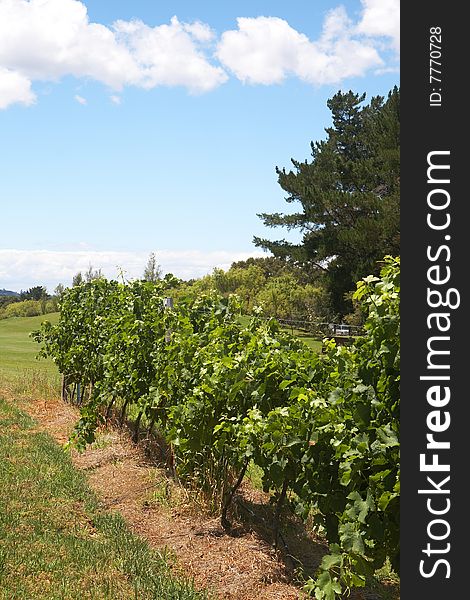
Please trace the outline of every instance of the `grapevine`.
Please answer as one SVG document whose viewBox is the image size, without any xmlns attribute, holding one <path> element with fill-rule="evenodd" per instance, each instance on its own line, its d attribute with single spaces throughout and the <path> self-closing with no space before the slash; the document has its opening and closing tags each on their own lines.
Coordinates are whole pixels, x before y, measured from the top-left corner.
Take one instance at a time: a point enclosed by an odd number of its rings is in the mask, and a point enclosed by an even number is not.
<svg viewBox="0 0 470 600">
<path fill-rule="evenodd" d="M 145 422 L 151 431 L 155 426 L 169 447 L 169 463 L 178 476 L 212 495 L 219 505 L 223 527 L 231 528 L 227 513 L 251 461 L 262 469 L 264 490 L 270 493 L 274 502 L 273 541 L 277 542 L 283 503 L 290 503 L 300 517 L 314 517 L 315 527 L 327 537 L 330 551 L 322 561 L 317 577 L 308 581 L 304 589 L 319 599 L 332 600 L 351 588 L 366 585 L 387 559 L 398 573 L 399 545 L 398 541 L 400 480 L 399 461 L 399 260 L 387 256 L 380 278 L 370 276 L 358 283 L 354 297 L 366 311 L 366 334 L 349 347 L 327 343 L 327 353 L 320 355 L 280 329 L 276 321 L 253 317 L 246 327 L 237 318 L 241 307 L 235 297 L 224 298 L 211 294 L 177 302 L 174 308 L 165 308 L 164 299 L 172 285 L 171 277 L 157 283 L 138 281 L 127 284 L 101 279 L 75 286 L 64 293 L 58 325 L 45 324 L 33 335 L 42 345 L 41 355 L 53 357 L 67 384 L 87 391 L 80 398 L 80 418 L 70 442 L 81 448 L 93 441 L 97 428 L 118 405 L 122 421 L 131 410 L 135 418 L 134 440 L 138 438 L 140 422 Z"/>
</svg>

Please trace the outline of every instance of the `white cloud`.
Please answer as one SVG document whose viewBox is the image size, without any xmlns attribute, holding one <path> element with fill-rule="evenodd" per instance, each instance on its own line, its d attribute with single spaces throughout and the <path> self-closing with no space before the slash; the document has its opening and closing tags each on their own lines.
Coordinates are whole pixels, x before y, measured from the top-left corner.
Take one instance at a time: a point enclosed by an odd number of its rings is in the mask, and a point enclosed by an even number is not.
<svg viewBox="0 0 470 600">
<path fill-rule="evenodd" d="M 138 67 L 126 47 L 118 44 L 112 31 L 103 25 L 89 22 L 86 6 L 81 2 L 73 0 L 0 0 L 0 64 L 15 70 L 32 80 L 56 80 L 65 75 L 70 75 L 95 79 L 117 89 L 139 77 Z"/>
<path fill-rule="evenodd" d="M 201 93 L 213 90 L 228 80 L 227 69 L 243 82 L 268 85 L 282 82 L 287 76 L 295 76 L 308 83 L 317 85 L 337 83 L 345 78 L 364 75 L 368 70 L 389 67 L 379 54 L 390 45 L 399 50 L 399 0 L 361 0 L 362 11 L 358 22 L 352 22 L 343 6 L 331 10 L 325 17 L 320 38 L 313 40 L 291 27 L 286 20 L 274 16 L 242 17 L 237 19 L 238 29 L 223 32 L 219 40 L 208 24 L 198 21 L 183 23 L 175 16 L 168 23 L 152 27 L 139 20 L 118 20 L 110 27 L 89 20 L 85 3 L 77 0 L 0 0 L 0 109 L 15 103 L 31 104 L 36 100 L 30 86 L 36 81 L 58 81 L 65 76 L 95 80 L 118 92 L 128 85 L 149 89 L 158 86 L 183 86 L 192 93 Z"/>
<path fill-rule="evenodd" d="M 83 97 L 77 94 L 77 95 L 74 96 L 74 98 L 79 104 L 83 105 L 87 105 L 87 100 Z"/>
<path fill-rule="evenodd" d="M 279 83 L 285 78 L 288 70 L 292 70 L 296 62 L 299 49 L 309 43 L 307 37 L 291 28 L 285 20 L 275 17 L 246 18 L 237 18 L 238 30 L 227 31 L 223 33 L 217 51 L 218 59 L 241 80 L 245 82 L 266 84 Z"/>
<path fill-rule="evenodd" d="M 390 38 L 394 49 L 398 52 L 400 43 L 400 4 L 399 0 L 361 0 L 363 7 L 363 12 L 361 20 L 356 27 L 358 32 L 369 36 L 382 37 L 386 37 Z"/>
<path fill-rule="evenodd" d="M 211 64 L 201 48 L 213 39 L 214 34 L 208 26 L 199 22 L 181 24 L 175 16 L 170 23 L 151 28 L 140 21 L 117 21 L 112 28 L 89 21 L 85 4 L 76 0 L 0 0 L 0 68 L 8 70 L 10 84 L 14 75 L 22 82 L 23 88 L 29 89 L 32 81 L 56 81 L 66 75 L 96 80 L 117 91 L 128 85 L 150 88 L 160 85 L 181 85 L 193 92 L 209 91 L 228 79 L 222 68 Z M 26 103 L 28 97 L 24 91 L 11 101 L 8 90 L 4 92 L 1 86 L 0 106 L 6 106 L 15 101 Z"/>
<path fill-rule="evenodd" d="M 120 269 L 124 271 L 126 279 L 142 277 L 150 252 L 137 252 L 82 250 L 64 251 L 40 250 L 31 251 L 12 249 L 0 250 L 0 288 L 10 289 L 16 291 L 29 288 L 35 285 L 45 285 L 49 290 L 53 290 L 59 282 L 70 286 L 73 276 L 79 271 L 85 272 L 91 264 L 94 269 L 101 269 L 108 278 L 118 278 Z M 197 278 L 209 273 L 216 267 L 228 269 L 232 262 L 246 259 L 251 256 L 267 256 L 261 251 L 245 252 L 213 251 L 205 252 L 198 250 L 175 251 L 169 250 L 156 251 L 157 262 L 162 266 L 164 273 L 170 272 L 183 279 Z"/>
<path fill-rule="evenodd" d="M 224 66 L 231 71 L 243 82 L 254 84 L 270 84 L 282 82 L 287 76 L 294 75 L 306 82 L 319 85 L 336 83 L 347 77 L 364 75 L 368 69 L 382 65 L 383 61 L 370 41 L 353 39 L 354 28 L 342 6 L 329 12 L 326 16 L 321 37 L 316 41 L 310 41 L 308 37 L 292 28 L 285 20 L 275 17 L 237 18 L 238 30 L 223 32 L 217 51 L 217 56 Z"/>
<path fill-rule="evenodd" d="M 30 105 L 34 103 L 36 98 L 35 94 L 31 90 L 31 83 L 27 78 L 16 72 L 4 68 L 0 66 L 0 109 L 4 109 L 13 104 L 18 103 L 26 105 Z"/>
<path fill-rule="evenodd" d="M 121 97 L 120 97 L 116 95 L 112 95 L 110 96 L 110 100 L 113 104 L 118 105 L 122 104 L 121 103 Z"/>
<path fill-rule="evenodd" d="M 173 17 L 169 25 L 162 25 L 151 28 L 140 20 L 115 22 L 114 27 L 119 41 L 129 48 L 139 67 L 141 76 L 140 83 L 143 87 L 152 88 L 158 85 L 176 86 L 183 85 L 193 92 L 205 92 L 213 89 L 226 81 L 228 77 L 222 68 L 211 65 L 198 47 L 197 42 L 206 42 L 213 38 L 213 34 L 209 27 L 198 22 L 191 25 L 180 23 L 177 17 Z"/>
<path fill-rule="evenodd" d="M 215 33 L 207 24 L 197 21 L 190 24 L 182 24 L 183 29 L 198 41 L 205 43 L 211 42 L 215 37 Z M 179 24 L 177 17 L 173 17 L 171 21 Z"/>
<path fill-rule="evenodd" d="M 390 73 L 399 73 L 400 69 L 398 65 L 394 66 L 392 66 L 381 68 L 380 68 L 374 71 L 374 75 L 382 75 Z"/>
</svg>

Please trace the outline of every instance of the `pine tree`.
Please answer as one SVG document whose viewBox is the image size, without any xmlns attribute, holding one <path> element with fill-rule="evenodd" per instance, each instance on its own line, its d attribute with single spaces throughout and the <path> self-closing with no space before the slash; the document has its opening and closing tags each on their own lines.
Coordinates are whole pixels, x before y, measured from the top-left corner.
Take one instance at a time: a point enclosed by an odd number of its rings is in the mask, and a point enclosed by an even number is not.
<svg viewBox="0 0 470 600">
<path fill-rule="evenodd" d="M 160 266 L 157 262 L 155 253 L 152 252 L 149 256 L 143 275 L 143 279 L 147 281 L 155 282 L 161 279 L 162 274 L 162 270 Z"/>
<path fill-rule="evenodd" d="M 293 244 L 283 239 L 275 241 L 254 237 L 255 244 L 272 252 L 275 256 L 288 258 L 303 266 L 315 266 L 323 272 L 335 309 L 342 315 L 350 309 L 346 294 L 355 288 L 355 282 L 368 274 L 380 271 L 380 260 L 387 254 L 397 255 L 399 251 L 399 192 L 400 188 L 399 159 L 399 90 L 395 87 L 389 94 L 387 100 L 379 96 L 372 98 L 369 104 L 364 104 L 365 95 L 338 92 L 327 102 L 332 114 L 333 126 L 326 129 L 327 139 L 311 143 L 312 162 L 301 162 L 291 159 L 295 170 L 276 169 L 279 183 L 288 194 L 287 203 L 300 203 L 300 211 L 289 214 L 258 214 L 267 227 L 283 227 L 299 230 L 303 235 L 301 243 Z"/>
</svg>

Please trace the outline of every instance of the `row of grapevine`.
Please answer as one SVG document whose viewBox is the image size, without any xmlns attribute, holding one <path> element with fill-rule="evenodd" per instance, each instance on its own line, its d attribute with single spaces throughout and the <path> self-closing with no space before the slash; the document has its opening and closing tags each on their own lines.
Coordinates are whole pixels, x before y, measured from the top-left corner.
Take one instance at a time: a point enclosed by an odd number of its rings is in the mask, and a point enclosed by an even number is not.
<svg viewBox="0 0 470 600">
<path fill-rule="evenodd" d="M 368 277 L 359 283 L 355 296 L 367 309 L 366 334 L 349 347 L 337 347 L 330 341 L 326 354 L 318 355 L 299 340 L 281 331 L 276 322 L 254 317 L 248 326 L 240 325 L 236 299 L 202 295 L 195 301 L 181 301 L 173 308 L 165 308 L 164 299 L 172 280 L 155 283 L 141 281 L 125 284 L 101 279 L 69 289 L 64 296 L 57 326 L 46 322 L 34 336 L 42 345 L 42 355 L 51 356 L 68 382 L 88 390 L 72 440 L 80 447 L 93 441 L 96 428 L 113 406 L 119 405 L 122 415 L 131 408 L 137 420 L 156 427 L 172 449 L 177 475 L 220 499 L 222 525 L 229 528 L 228 512 L 231 500 L 252 461 L 262 469 L 264 490 L 269 491 L 276 505 L 274 523 L 276 538 L 281 505 L 290 501 L 299 516 L 314 515 L 315 526 L 328 538 L 330 553 L 324 557 L 317 578 L 308 582 L 305 589 L 319 599 L 331 600 L 350 587 L 365 585 L 387 558 L 398 572 L 399 488 L 399 259 L 387 258 L 380 278 Z"/>
</svg>

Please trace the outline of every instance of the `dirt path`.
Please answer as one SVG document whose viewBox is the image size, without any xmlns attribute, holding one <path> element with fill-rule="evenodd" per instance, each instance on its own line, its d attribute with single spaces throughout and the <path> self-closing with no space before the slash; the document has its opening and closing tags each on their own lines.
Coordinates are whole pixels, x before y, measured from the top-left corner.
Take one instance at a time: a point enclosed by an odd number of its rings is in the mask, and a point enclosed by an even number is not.
<svg viewBox="0 0 470 600">
<path fill-rule="evenodd" d="M 161 549 L 167 547 L 175 558 L 175 570 L 179 569 L 194 579 L 196 585 L 213 590 L 219 599 L 236 600 L 294 600 L 301 597 L 300 588 L 292 583 L 292 572 L 264 537 L 249 527 L 239 528 L 236 537 L 227 535 L 220 525 L 219 520 L 204 513 L 186 491 L 167 478 L 163 470 L 151 465 L 143 450 L 132 443 L 126 434 L 108 430 L 100 435 L 98 444 L 81 454 L 72 451 L 73 462 L 81 470 L 86 471 L 90 483 L 106 509 L 119 511 L 134 532 L 148 540 L 152 546 Z M 58 400 L 29 402 L 26 408 L 45 430 L 61 444 L 67 440 L 77 419 L 78 410 Z M 319 544 L 309 562 L 316 567 L 325 549 Z M 251 506 L 256 506 L 257 491 L 247 491 L 248 500 L 252 501 Z"/>
</svg>

